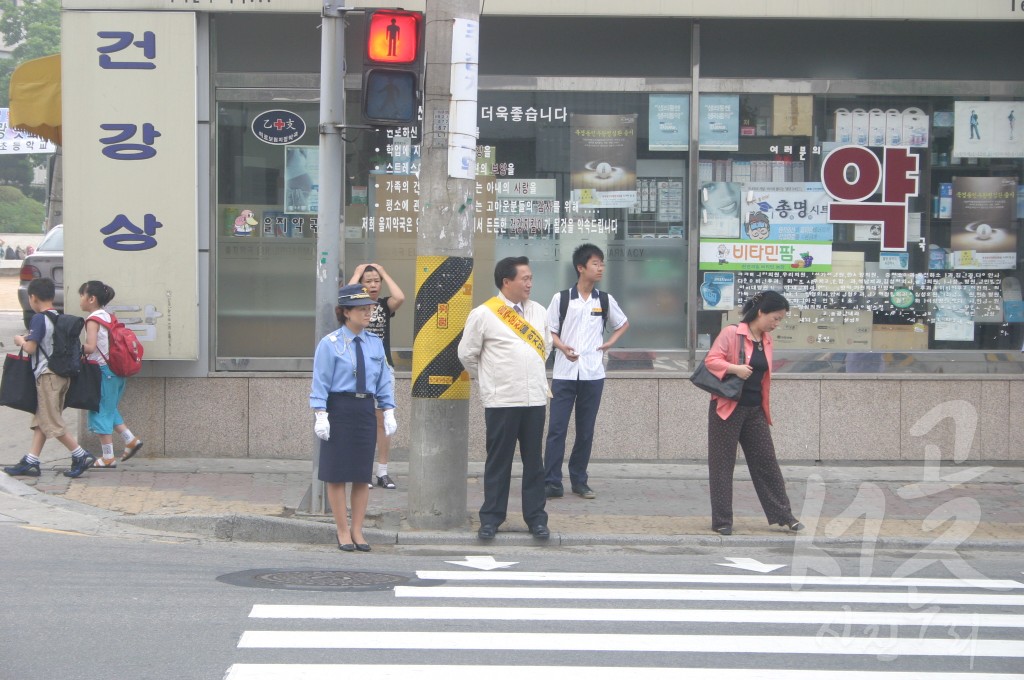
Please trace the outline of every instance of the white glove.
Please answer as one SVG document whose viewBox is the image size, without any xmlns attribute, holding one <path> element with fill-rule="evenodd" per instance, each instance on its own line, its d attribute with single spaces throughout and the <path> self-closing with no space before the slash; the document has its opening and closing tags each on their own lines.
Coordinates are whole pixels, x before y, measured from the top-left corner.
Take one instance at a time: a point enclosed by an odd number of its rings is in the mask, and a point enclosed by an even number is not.
<svg viewBox="0 0 1024 680">
<path fill-rule="evenodd" d="M 317 437 L 327 442 L 330 438 L 330 424 L 328 418 L 328 414 L 324 411 L 314 411 L 315 419 L 314 431 Z"/>
<path fill-rule="evenodd" d="M 383 412 L 383 422 L 384 432 L 386 436 L 390 437 L 397 431 L 398 425 L 394 415 L 393 409 L 388 409 Z"/>
</svg>

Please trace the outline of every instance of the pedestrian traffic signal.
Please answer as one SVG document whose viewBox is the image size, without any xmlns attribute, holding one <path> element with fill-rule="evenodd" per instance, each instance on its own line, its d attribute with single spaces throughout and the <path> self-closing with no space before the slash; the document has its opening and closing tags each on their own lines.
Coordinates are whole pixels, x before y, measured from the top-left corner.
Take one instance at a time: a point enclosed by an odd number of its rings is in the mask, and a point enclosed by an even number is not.
<svg viewBox="0 0 1024 680">
<path fill-rule="evenodd" d="M 363 117 L 367 122 L 388 125 L 404 125 L 417 122 L 422 64 L 423 13 L 418 12 L 395 10 L 371 10 L 366 13 L 366 34 L 363 73 Z"/>
</svg>

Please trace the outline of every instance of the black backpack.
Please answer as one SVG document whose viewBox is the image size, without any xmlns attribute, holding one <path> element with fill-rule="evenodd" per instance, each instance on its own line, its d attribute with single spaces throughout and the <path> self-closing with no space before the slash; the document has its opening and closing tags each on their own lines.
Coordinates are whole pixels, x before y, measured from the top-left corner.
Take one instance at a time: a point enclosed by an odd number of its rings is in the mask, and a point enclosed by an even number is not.
<svg viewBox="0 0 1024 680">
<path fill-rule="evenodd" d="M 559 309 L 559 333 L 561 334 L 565 318 L 567 314 L 572 289 L 566 289 L 560 292 Z M 609 295 L 605 292 L 598 289 L 599 301 L 601 305 L 603 325 L 603 330 L 606 330 L 609 312 Z"/>
<path fill-rule="evenodd" d="M 62 314 L 48 311 L 44 312 L 53 324 L 53 349 L 52 354 L 47 355 L 40 342 L 39 348 L 47 358 L 49 370 L 62 377 L 73 377 L 78 375 L 81 369 L 81 363 L 82 347 L 80 337 L 85 321 L 80 317 L 74 315 Z"/>
</svg>

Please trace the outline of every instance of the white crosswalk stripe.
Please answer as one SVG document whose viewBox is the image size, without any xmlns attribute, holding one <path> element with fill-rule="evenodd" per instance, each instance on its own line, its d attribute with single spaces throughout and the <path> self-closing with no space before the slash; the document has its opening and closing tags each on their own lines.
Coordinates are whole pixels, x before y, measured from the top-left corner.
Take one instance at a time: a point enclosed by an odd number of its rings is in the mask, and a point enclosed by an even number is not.
<svg viewBox="0 0 1024 680">
<path fill-rule="evenodd" d="M 993 672 L 989 669 L 1018 668 L 1024 655 L 1023 583 L 1011 580 L 970 579 L 797 577 L 774 575 L 620 574 L 616 573 L 419 571 L 419 579 L 464 582 L 468 585 L 398 586 L 393 590 L 395 599 L 443 601 L 449 606 L 256 604 L 249 618 L 270 623 L 268 629 L 244 631 L 237 649 L 265 654 L 270 650 L 316 650 L 326 662 L 334 649 L 357 664 L 311 663 L 237 663 L 228 670 L 225 680 L 317 680 L 353 674 L 368 679 L 410 678 L 458 680 L 554 679 L 564 680 L 567 669 L 593 680 L 621 680 L 627 673 L 634 680 L 675 680 L 682 670 L 693 677 L 818 680 L 880 679 L 885 680 L 949 680 L 1023 678 L 1019 673 Z M 545 666 L 504 665 L 512 654 L 529 653 L 523 661 L 536 662 L 538 653 L 577 652 L 632 655 L 628 660 L 655 658 L 674 667 L 622 667 L 623 661 L 583 668 L 556 664 Z M 687 658 L 705 664 L 709 653 L 723 660 L 741 657 L 767 666 L 792 665 L 807 669 L 828 659 L 864 660 L 826 663 L 845 670 L 693 668 L 685 665 Z M 358 664 L 377 650 L 403 650 L 440 659 L 438 664 Z M 519 600 L 584 603 L 591 606 L 532 606 L 468 605 L 482 600 Z M 566 622 L 545 632 L 514 630 L 514 625 Z M 490 666 L 459 664 L 459 660 L 479 662 L 481 652 L 491 652 L 502 665 Z M 950 659 L 937 667 L 943 671 L 919 669 L 926 659 Z M 965 672 L 989 658 L 994 662 L 979 672 Z M 290 621 L 312 630 L 294 630 L 283 624 Z M 795 663 L 770 661 L 787 657 L 806 659 Z M 475 631 L 455 622 L 479 622 Z M 911 672 L 898 664 L 914 659 Z M 718 628 L 701 628 L 700 624 L 720 624 Z M 631 600 L 636 606 L 615 607 Z"/>
</svg>

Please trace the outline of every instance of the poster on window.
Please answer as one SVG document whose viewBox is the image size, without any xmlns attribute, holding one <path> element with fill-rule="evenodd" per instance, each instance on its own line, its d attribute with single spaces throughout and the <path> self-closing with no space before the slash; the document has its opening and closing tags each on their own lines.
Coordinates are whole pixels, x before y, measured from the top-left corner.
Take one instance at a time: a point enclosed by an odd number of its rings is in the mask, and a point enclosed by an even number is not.
<svg viewBox="0 0 1024 680">
<path fill-rule="evenodd" d="M 649 151 L 684 151 L 689 149 L 689 95 L 665 94 L 651 94 L 649 98 Z"/>
<path fill-rule="evenodd" d="M 962 158 L 981 157 L 1017 158 L 1024 157 L 1024 135 L 1018 124 L 1018 118 L 1024 110 L 1024 102 L 956 101 L 954 107 L 954 133 L 953 156 Z"/>
<path fill-rule="evenodd" d="M 284 212 L 290 214 L 294 213 L 305 214 L 317 213 L 319 208 L 319 146 L 293 145 L 285 148 L 285 199 Z"/>
<path fill-rule="evenodd" d="M 934 283 L 932 299 L 932 314 L 934 321 L 934 339 L 940 341 L 973 342 L 975 333 L 974 318 L 975 309 L 974 300 L 974 290 L 972 285 L 959 282 L 954 276 L 948 275 Z"/>
<path fill-rule="evenodd" d="M 582 207 L 591 208 L 632 208 L 637 202 L 636 166 L 636 134 L 637 114 L 615 115 L 600 115 L 570 114 L 570 164 L 572 171 L 572 200 Z"/>
<path fill-rule="evenodd" d="M 955 177 L 953 183 L 951 234 L 954 269 L 1015 269 L 1017 264 L 1017 235 L 1016 207 L 1017 178 L 1003 177 Z"/>
<path fill-rule="evenodd" d="M 739 96 L 701 95 L 700 100 L 700 115 L 699 124 L 700 150 L 718 150 L 733 151 L 738 150 L 739 128 Z"/>
<path fill-rule="evenodd" d="M 741 184 L 732 182 L 709 182 L 702 185 L 700 193 L 700 209 L 699 218 L 701 238 L 719 238 L 734 239 L 739 237 L 740 226 L 742 217 L 741 212 L 743 203 L 741 193 Z"/>
<path fill-rule="evenodd" d="M 772 134 L 778 136 L 810 136 L 812 132 L 813 97 L 806 95 L 774 95 L 773 103 Z"/>
<path fill-rule="evenodd" d="M 744 195 L 743 226 L 741 237 L 745 239 L 764 241 L 833 241 L 833 225 L 828 222 L 828 206 L 832 201 L 821 183 L 771 183 L 757 184 L 743 184 Z"/>
</svg>

